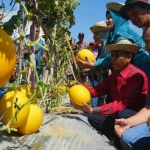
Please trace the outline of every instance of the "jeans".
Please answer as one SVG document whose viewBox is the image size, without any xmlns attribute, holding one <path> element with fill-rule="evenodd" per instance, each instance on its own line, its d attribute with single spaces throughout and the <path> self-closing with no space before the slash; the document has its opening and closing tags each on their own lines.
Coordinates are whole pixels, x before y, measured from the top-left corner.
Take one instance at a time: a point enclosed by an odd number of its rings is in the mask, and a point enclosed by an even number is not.
<svg viewBox="0 0 150 150">
<path fill-rule="evenodd" d="M 6 92 L 7 88 L 6 85 L 0 88 L 0 99 L 3 97 Z"/>
<path fill-rule="evenodd" d="M 39 78 L 41 72 L 40 68 L 36 68 L 36 70 Z"/>
<path fill-rule="evenodd" d="M 92 107 L 97 107 L 98 105 L 98 97 L 93 97 L 92 100 Z M 94 86 L 98 85 L 98 82 L 97 81 L 93 79 L 92 82 L 92 86 Z"/>
<path fill-rule="evenodd" d="M 141 124 L 133 127 L 125 131 L 122 136 L 120 140 L 121 145 L 123 148 L 125 150 L 133 149 L 134 150 L 150 150 L 150 132 L 149 128 L 148 128 L 146 123 L 142 124 Z"/>
<path fill-rule="evenodd" d="M 136 114 L 136 111 L 131 110 L 127 109 L 125 109 L 121 111 L 116 114 L 116 117 L 106 116 L 105 116 L 98 114 L 90 114 L 88 118 L 88 120 L 92 127 L 93 127 L 101 133 L 105 135 L 107 138 L 112 139 L 112 138 L 114 139 L 114 143 L 116 147 L 120 150 L 122 150 L 120 143 L 120 142 L 119 138 L 115 135 L 114 131 L 114 127 L 115 119 L 118 118 L 127 118 L 132 116 Z"/>
</svg>

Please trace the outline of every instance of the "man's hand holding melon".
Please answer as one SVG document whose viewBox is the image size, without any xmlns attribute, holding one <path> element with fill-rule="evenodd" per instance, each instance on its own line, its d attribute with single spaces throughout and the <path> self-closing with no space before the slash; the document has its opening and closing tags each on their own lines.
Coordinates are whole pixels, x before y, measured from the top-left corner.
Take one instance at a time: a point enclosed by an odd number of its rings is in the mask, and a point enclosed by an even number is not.
<svg viewBox="0 0 150 150">
<path fill-rule="evenodd" d="M 84 86 L 80 85 L 75 85 L 71 87 L 69 91 L 69 95 L 71 103 L 74 107 L 85 112 L 89 113 L 93 113 L 93 111 L 92 107 L 91 107 L 87 104 L 90 102 L 91 98 L 90 93 Z"/>
</svg>

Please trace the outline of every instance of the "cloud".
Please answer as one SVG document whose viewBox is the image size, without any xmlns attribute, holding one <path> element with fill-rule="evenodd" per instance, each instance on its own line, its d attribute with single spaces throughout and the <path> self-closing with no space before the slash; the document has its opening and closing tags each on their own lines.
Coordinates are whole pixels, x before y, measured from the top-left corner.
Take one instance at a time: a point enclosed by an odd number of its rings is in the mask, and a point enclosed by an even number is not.
<svg viewBox="0 0 150 150">
<path fill-rule="evenodd" d="M 19 36 L 18 29 L 14 29 L 14 31 L 12 35 L 12 36 L 14 39 L 19 38 L 20 34 Z M 26 32 L 24 33 L 27 35 L 31 34 L 30 33 L 30 26 L 32 23 L 31 21 Z M 41 27 L 40 28 L 40 35 L 39 36 L 45 35 L 44 34 L 44 33 Z"/>
<path fill-rule="evenodd" d="M 4 12 L 4 16 L 6 16 L 6 17 L 4 17 L 2 21 L 3 21 L 4 24 L 5 22 L 9 21 L 13 15 L 16 15 L 19 9 L 19 7 L 20 7 L 19 4 L 16 4 L 14 8 L 12 11 L 10 11 L 12 8 L 9 8 L 9 10 L 7 10 L 7 12 Z M 10 12 L 9 12 L 10 11 Z M 8 14 L 8 15 L 7 14 Z M 7 15 L 7 16 L 6 15 Z"/>
<path fill-rule="evenodd" d="M 1 21 L 6 22 L 10 20 L 12 16 L 17 14 L 17 11 L 11 11 L 11 13 L 10 11 L 8 15 L 6 14 L 9 12 L 6 12 L 5 11 L 4 16 L 7 15 L 4 19 L 3 17 L 3 20 Z"/>
<path fill-rule="evenodd" d="M 4 23 L 10 20 L 12 16 L 17 14 L 18 11 L 20 6 L 19 5 L 18 3 L 17 6 L 16 4 L 13 10 L 9 12 L 10 11 L 4 12 L 4 16 L 7 15 L 5 18 L 3 18 L 2 22 Z M 18 29 L 15 29 L 12 35 L 13 38 L 18 38 L 19 36 Z M 28 27 L 27 32 L 26 30 L 26 35 L 30 34 L 30 29 L 31 21 L 30 24 Z M 40 35 L 41 37 L 44 33 L 41 27 L 40 29 Z M 12 8 L 8 9 L 11 10 L 11 9 Z"/>
</svg>

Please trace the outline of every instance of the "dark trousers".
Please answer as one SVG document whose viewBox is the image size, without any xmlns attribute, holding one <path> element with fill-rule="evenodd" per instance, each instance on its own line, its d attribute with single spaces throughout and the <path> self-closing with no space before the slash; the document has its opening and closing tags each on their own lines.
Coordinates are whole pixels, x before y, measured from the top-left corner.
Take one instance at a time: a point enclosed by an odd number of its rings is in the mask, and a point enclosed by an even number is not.
<svg viewBox="0 0 150 150">
<path fill-rule="evenodd" d="M 150 150 L 150 137 L 145 137 L 140 139 L 134 143 L 134 148 L 137 150 Z"/>
<path fill-rule="evenodd" d="M 113 137 L 114 141 L 115 146 L 119 149 L 117 150 L 121 150 L 120 141 L 119 143 L 119 138 L 115 135 L 114 131 L 114 127 L 115 119 L 120 118 L 128 118 L 136 114 L 136 111 L 134 111 L 129 109 L 125 109 L 117 113 L 116 117 L 106 116 L 101 115 L 97 114 L 91 114 L 89 115 L 88 120 L 92 127 L 93 127 L 101 133 L 105 135 L 107 138 L 112 139 Z"/>
</svg>

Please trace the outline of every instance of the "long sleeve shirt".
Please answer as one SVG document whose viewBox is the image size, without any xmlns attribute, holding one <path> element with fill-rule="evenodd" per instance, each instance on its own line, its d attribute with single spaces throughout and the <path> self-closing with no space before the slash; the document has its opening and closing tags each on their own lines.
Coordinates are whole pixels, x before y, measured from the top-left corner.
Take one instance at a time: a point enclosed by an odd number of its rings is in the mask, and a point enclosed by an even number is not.
<svg viewBox="0 0 150 150">
<path fill-rule="evenodd" d="M 92 97 L 96 97 L 105 95 L 111 93 L 112 98 L 112 102 L 100 106 L 100 114 L 105 115 L 109 115 L 114 114 L 126 108 L 132 109 L 138 111 L 144 106 L 148 90 L 148 80 L 146 74 L 142 71 L 131 64 L 127 67 L 127 68 L 122 71 L 117 73 L 118 72 L 112 73 L 112 74 L 108 76 L 107 80 L 104 81 L 100 83 L 95 87 L 90 86 L 86 86 L 87 88 L 90 92 Z"/>
</svg>

